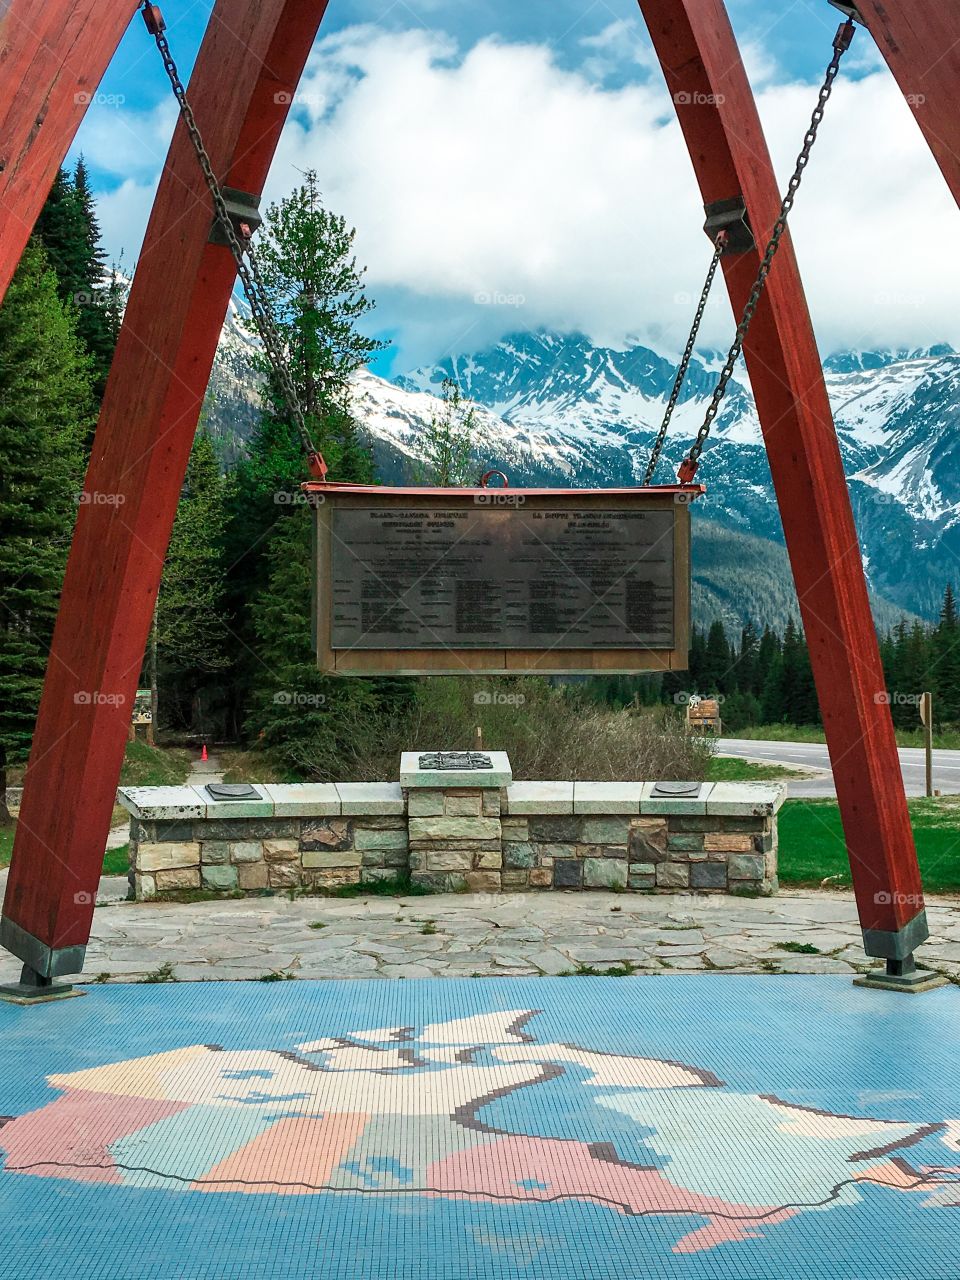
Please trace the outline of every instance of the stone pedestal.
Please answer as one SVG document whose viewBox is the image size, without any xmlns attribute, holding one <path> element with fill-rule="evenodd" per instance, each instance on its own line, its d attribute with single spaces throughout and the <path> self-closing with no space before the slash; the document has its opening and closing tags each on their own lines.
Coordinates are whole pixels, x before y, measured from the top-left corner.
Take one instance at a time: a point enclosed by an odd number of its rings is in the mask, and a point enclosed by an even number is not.
<svg viewBox="0 0 960 1280">
<path fill-rule="evenodd" d="M 409 842 L 409 864 L 411 881 L 436 891 L 500 892 L 502 885 L 503 856 L 502 852 L 501 795 L 513 779 L 506 753 L 488 752 L 492 767 L 446 771 L 419 767 L 422 756 L 437 753 L 413 752 L 402 755 L 400 782 L 406 799 Z"/>
</svg>

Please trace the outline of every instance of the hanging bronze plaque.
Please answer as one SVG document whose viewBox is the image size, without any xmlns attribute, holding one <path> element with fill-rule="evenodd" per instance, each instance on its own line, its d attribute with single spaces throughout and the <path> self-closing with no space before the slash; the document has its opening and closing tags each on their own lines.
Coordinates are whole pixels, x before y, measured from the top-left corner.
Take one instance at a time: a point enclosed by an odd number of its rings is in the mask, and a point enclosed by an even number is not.
<svg viewBox="0 0 960 1280">
<path fill-rule="evenodd" d="M 403 489 L 314 483 L 304 486 L 316 508 L 316 630 L 319 666 L 324 671 L 356 675 L 375 674 L 578 673 L 686 669 L 688 648 L 690 596 L 689 503 L 704 490 L 698 486 L 619 490 Z"/>
</svg>

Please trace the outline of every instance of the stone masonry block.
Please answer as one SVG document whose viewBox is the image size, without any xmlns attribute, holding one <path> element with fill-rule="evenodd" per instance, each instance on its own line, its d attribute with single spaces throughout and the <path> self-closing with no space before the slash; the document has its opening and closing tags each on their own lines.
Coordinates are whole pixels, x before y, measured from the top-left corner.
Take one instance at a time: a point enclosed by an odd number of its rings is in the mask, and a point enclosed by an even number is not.
<svg viewBox="0 0 960 1280">
<path fill-rule="evenodd" d="M 658 862 L 656 872 L 656 882 L 658 887 L 665 888 L 685 888 L 689 887 L 690 865 L 686 863 L 668 862 Z"/>
<path fill-rule="evenodd" d="M 465 841 L 499 839 L 501 835 L 501 827 L 499 819 L 476 817 L 444 817 L 409 818 L 409 834 L 411 840 L 458 840 Z"/>
<path fill-rule="evenodd" d="M 303 866 L 315 870 L 326 869 L 334 867 L 360 867 L 362 855 L 359 849 L 309 849 L 302 856 Z"/>
<path fill-rule="evenodd" d="M 407 796 L 408 816 L 415 817 L 442 816 L 444 812 L 444 791 L 428 789 L 411 789 Z"/>
<path fill-rule="evenodd" d="M 300 865 L 288 862 L 275 862 L 268 864 L 268 881 L 269 887 L 278 889 L 299 887 L 301 879 Z"/>
<path fill-rule="evenodd" d="M 137 852 L 137 870 L 141 872 L 165 872 L 171 870 L 199 866 L 201 846 L 199 842 L 176 843 L 139 844 Z M 195 879 L 199 885 L 199 870 Z"/>
<path fill-rule="evenodd" d="M 353 822 L 348 820 L 331 818 L 303 822 L 300 838 L 300 848 L 304 851 L 343 850 L 353 848 Z"/>
<path fill-rule="evenodd" d="M 628 876 L 626 859 L 594 858 L 585 858 L 584 862 L 583 883 L 585 888 L 626 889 Z"/>
<path fill-rule="evenodd" d="M 704 835 L 692 833 L 688 834 L 672 834 L 667 837 L 667 851 L 672 852 L 692 853 L 704 851 Z"/>
<path fill-rule="evenodd" d="M 529 883 L 531 887 L 540 888 L 550 888 L 553 884 L 553 867 L 532 867 L 529 873 Z"/>
<path fill-rule="evenodd" d="M 482 805 L 481 812 L 483 816 L 499 817 L 502 809 L 501 794 L 499 791 L 487 790 L 482 791 Z"/>
<path fill-rule="evenodd" d="M 580 835 L 581 819 L 573 816 L 531 816 L 528 820 L 529 834 L 530 840 L 545 842 L 576 843 Z"/>
<path fill-rule="evenodd" d="M 704 838 L 704 849 L 709 852 L 738 853 L 747 853 L 753 851 L 753 837 L 748 834 L 714 833 L 705 833 Z"/>
<path fill-rule="evenodd" d="M 741 854 L 737 853 L 730 856 L 728 863 L 728 872 L 731 880 L 763 880 L 766 871 L 764 855 L 755 854 Z"/>
<path fill-rule="evenodd" d="M 557 859 L 554 864 L 554 887 L 559 888 L 578 888 L 582 887 L 583 867 L 583 859 Z"/>
<path fill-rule="evenodd" d="M 201 841 L 201 863 L 206 864 L 217 864 L 222 865 L 230 862 L 230 846 L 228 841 Z"/>
<path fill-rule="evenodd" d="M 426 871 L 431 872 L 467 872 L 473 870 L 475 854 L 471 850 L 456 852 L 452 851 L 426 852 Z"/>
<path fill-rule="evenodd" d="M 267 863 L 262 862 L 242 864 L 237 867 L 240 888 L 247 891 L 267 889 L 269 887 L 268 870 Z"/>
<path fill-rule="evenodd" d="M 201 866 L 203 888 L 219 891 L 228 891 L 235 890 L 239 884 L 238 870 L 236 866 L 228 865 L 213 864 Z"/>
<path fill-rule="evenodd" d="M 503 817 L 501 821 L 502 835 L 503 840 L 526 841 L 529 836 L 529 821 L 525 818 L 519 818 Z"/>
<path fill-rule="evenodd" d="M 458 817 L 481 817 L 481 795 L 479 791 L 462 794 L 447 793 L 444 798 L 444 815 Z"/>
<path fill-rule="evenodd" d="M 503 858 L 504 866 L 509 869 L 527 869 L 535 865 L 536 857 L 533 846 L 529 843 L 523 842 L 504 842 L 503 847 Z"/>
<path fill-rule="evenodd" d="M 264 852 L 262 841 L 239 841 L 231 844 L 230 850 L 231 854 L 231 861 L 236 864 L 249 864 L 263 861 Z"/>
<path fill-rule="evenodd" d="M 264 840 L 263 845 L 264 857 L 267 862 L 282 862 L 299 861 L 300 852 L 298 840 Z"/>
<path fill-rule="evenodd" d="M 701 890 L 721 890 L 726 888 L 727 880 L 727 869 L 725 863 L 709 861 L 690 865 L 690 887 Z"/>
<path fill-rule="evenodd" d="M 360 852 L 355 850 L 309 850 L 302 853 L 302 867 L 314 870 L 353 867 L 360 868 L 362 857 Z"/>
<path fill-rule="evenodd" d="M 198 866 L 193 868 L 183 868 L 163 870 L 158 870 L 155 876 L 156 888 L 158 893 L 170 891 L 196 889 L 200 888 L 200 868 Z"/>
<path fill-rule="evenodd" d="M 630 819 L 626 817 L 587 817 L 582 820 L 580 836 L 580 842 L 587 843 L 609 845 L 626 845 L 629 835 Z"/>
<path fill-rule="evenodd" d="M 502 885 L 500 872 L 489 870 L 467 872 L 466 879 L 466 886 L 469 892 L 476 893 L 500 893 Z"/>
<path fill-rule="evenodd" d="M 370 830 L 358 824 L 354 832 L 354 843 L 356 848 L 362 851 L 375 850 L 406 850 L 408 842 L 406 831 L 402 829 L 396 830 Z"/>
</svg>

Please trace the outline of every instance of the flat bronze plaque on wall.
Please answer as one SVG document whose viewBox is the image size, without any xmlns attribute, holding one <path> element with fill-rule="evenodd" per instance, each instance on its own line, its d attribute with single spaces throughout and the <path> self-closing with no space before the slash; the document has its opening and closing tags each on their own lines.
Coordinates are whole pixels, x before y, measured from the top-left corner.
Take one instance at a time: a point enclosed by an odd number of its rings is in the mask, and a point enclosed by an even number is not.
<svg viewBox="0 0 960 1280">
<path fill-rule="evenodd" d="M 315 504 L 317 540 L 316 636 L 320 669 L 343 674 L 577 673 L 683 669 L 687 662 L 690 584 L 689 501 L 703 491 L 698 487 L 618 490 L 397 489 L 312 483 L 305 487 Z"/>
</svg>

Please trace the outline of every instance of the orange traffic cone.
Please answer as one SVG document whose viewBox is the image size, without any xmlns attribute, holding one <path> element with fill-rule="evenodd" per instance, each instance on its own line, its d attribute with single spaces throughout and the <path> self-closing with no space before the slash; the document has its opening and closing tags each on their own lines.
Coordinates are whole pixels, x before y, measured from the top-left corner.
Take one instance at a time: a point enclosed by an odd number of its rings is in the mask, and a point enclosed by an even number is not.
<svg viewBox="0 0 960 1280">
<path fill-rule="evenodd" d="M 208 759 L 208 753 L 206 744 L 204 743 L 202 746 L 201 761 L 205 763 Z"/>
</svg>

